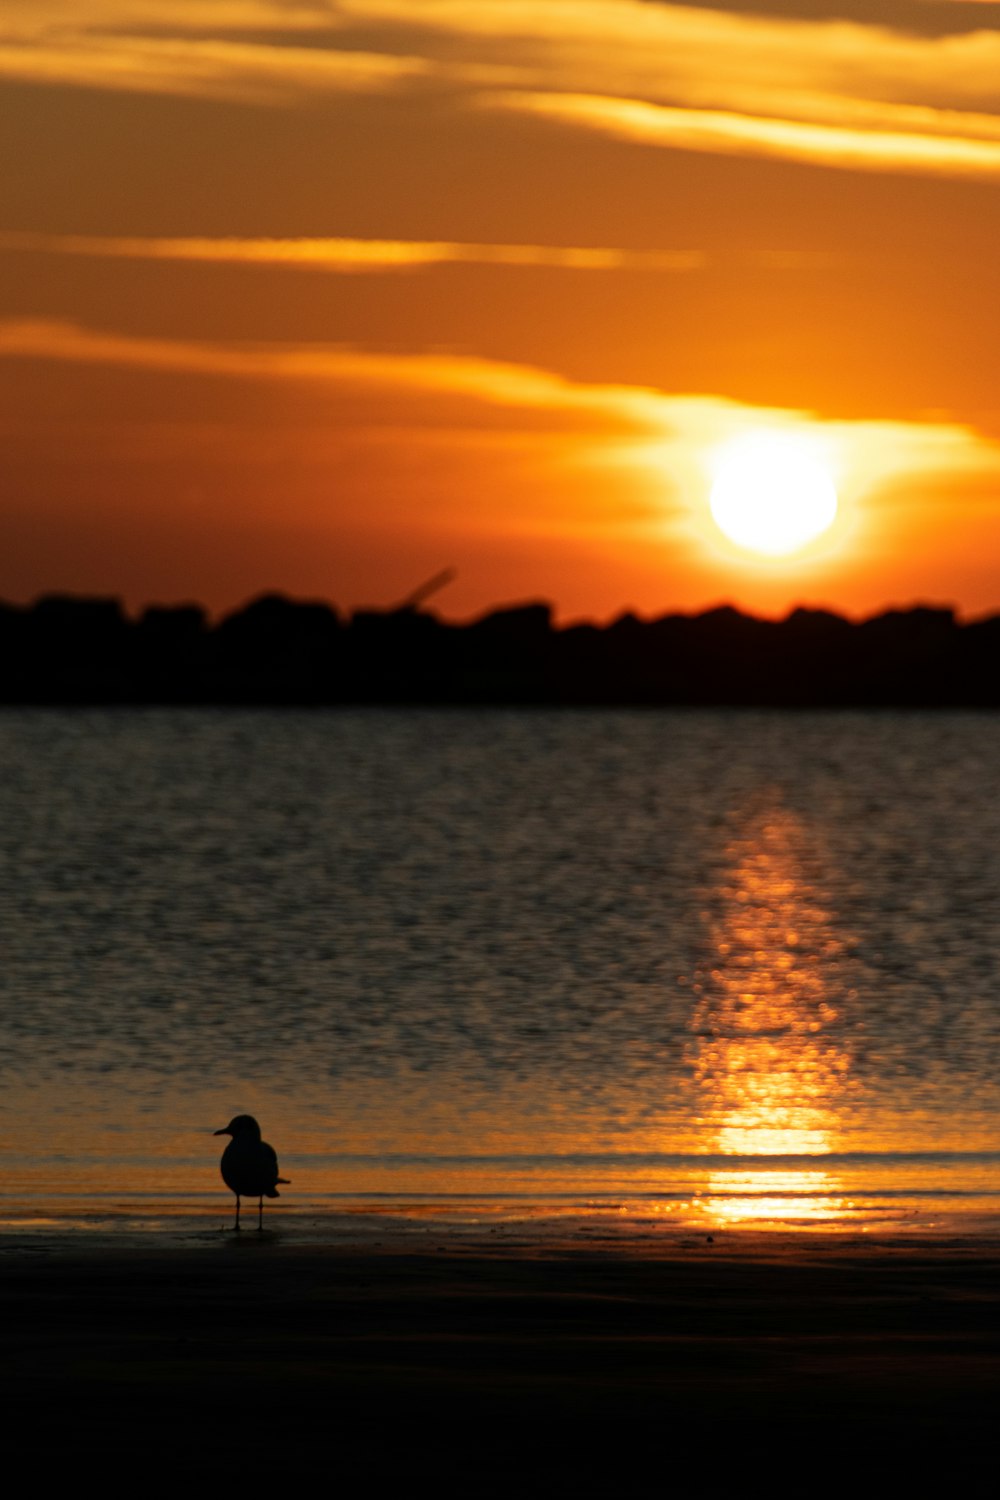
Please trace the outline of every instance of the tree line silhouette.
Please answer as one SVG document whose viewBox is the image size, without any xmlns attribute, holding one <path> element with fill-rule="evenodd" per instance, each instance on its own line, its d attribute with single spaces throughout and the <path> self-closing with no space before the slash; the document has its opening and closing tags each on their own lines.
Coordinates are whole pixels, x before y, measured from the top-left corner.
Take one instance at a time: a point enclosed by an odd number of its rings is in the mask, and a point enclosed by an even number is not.
<svg viewBox="0 0 1000 1500">
<path fill-rule="evenodd" d="M 756 618 L 725 605 L 696 615 L 668 614 L 647 621 L 627 613 L 607 625 L 555 625 L 548 603 L 532 603 L 494 610 L 466 624 L 450 623 L 410 602 L 384 611 L 360 610 L 346 617 L 327 604 L 265 594 L 213 624 L 199 605 L 150 606 L 132 620 L 115 599 L 49 594 L 26 608 L 0 603 L 0 703 L 13 704 L 230 704 L 235 705 L 448 704 L 864 706 L 1000 706 L 1000 615 L 963 623 L 947 608 L 894 609 L 857 623 L 823 610 L 798 608 L 780 622 Z"/>
</svg>

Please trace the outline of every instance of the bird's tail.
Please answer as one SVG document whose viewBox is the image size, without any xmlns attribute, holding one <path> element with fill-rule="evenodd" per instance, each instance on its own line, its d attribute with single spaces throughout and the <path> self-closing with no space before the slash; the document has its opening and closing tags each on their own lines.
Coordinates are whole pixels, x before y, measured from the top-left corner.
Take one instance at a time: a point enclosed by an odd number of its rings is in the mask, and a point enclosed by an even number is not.
<svg viewBox="0 0 1000 1500">
<path fill-rule="evenodd" d="M 287 1185 L 291 1185 L 291 1180 L 279 1177 L 275 1179 L 277 1183 L 281 1183 Z"/>
</svg>

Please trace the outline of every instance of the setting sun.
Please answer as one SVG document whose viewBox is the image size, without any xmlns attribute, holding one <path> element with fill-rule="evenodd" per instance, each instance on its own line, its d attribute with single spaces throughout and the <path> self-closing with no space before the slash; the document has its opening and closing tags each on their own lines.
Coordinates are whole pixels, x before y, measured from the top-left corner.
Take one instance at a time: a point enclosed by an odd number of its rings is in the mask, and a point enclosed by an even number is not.
<svg viewBox="0 0 1000 1500">
<path fill-rule="evenodd" d="M 837 494 L 828 470 L 803 440 L 783 433 L 753 433 L 734 439 L 719 452 L 710 497 L 710 509 L 716 525 L 732 542 L 751 551 L 775 557 L 791 554 L 829 529 L 837 514 Z"/>
</svg>

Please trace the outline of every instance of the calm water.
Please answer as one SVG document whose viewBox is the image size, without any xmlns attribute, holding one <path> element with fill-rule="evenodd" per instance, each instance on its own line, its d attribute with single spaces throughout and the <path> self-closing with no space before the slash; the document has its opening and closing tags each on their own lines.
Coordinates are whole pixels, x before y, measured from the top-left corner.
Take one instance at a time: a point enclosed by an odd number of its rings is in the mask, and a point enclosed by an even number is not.
<svg viewBox="0 0 1000 1500">
<path fill-rule="evenodd" d="M 983 1218 L 1000 1212 L 1000 717 L 973 714 L 645 712 L 22 712 L 0 715 L 0 1168 L 0 1219 L 9 1224 L 194 1213 L 224 1221 L 229 1210 L 210 1133 L 240 1110 L 257 1114 L 293 1182 L 275 1211 L 292 1220 L 353 1207 L 412 1212 L 420 1206 L 502 1222 L 537 1213 L 603 1212 L 646 1223 L 784 1222 L 940 1225 L 956 1212 Z"/>
</svg>

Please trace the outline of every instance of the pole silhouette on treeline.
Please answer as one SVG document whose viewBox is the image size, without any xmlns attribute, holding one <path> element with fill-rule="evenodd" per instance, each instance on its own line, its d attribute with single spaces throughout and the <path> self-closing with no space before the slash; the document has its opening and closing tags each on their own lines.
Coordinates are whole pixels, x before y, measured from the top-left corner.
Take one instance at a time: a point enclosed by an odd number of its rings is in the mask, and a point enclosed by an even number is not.
<svg viewBox="0 0 1000 1500">
<path fill-rule="evenodd" d="M 334 606 L 266 593 L 213 624 L 199 605 L 151 606 L 132 619 L 115 599 L 50 594 L 25 607 L 0 603 L 0 704 L 439 704 L 831 706 L 935 706 L 1000 707 L 1000 614 L 964 623 L 948 608 L 922 606 L 891 610 L 856 623 L 825 610 L 797 608 L 781 621 L 759 619 L 727 605 L 694 615 L 668 614 L 646 620 L 627 613 L 606 625 L 556 625 L 550 604 L 538 601 L 495 610 L 467 623 L 448 622 L 421 606 L 451 575 L 444 571 L 393 608 L 341 614 Z"/>
</svg>

